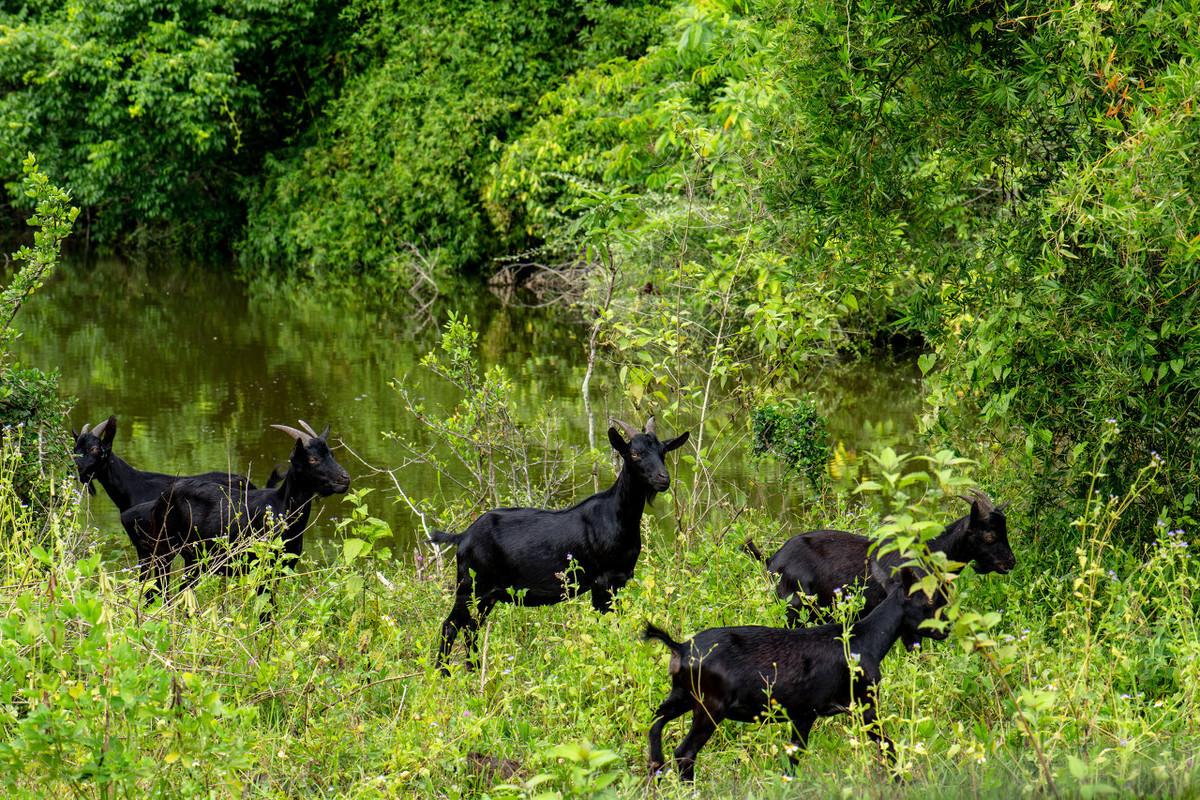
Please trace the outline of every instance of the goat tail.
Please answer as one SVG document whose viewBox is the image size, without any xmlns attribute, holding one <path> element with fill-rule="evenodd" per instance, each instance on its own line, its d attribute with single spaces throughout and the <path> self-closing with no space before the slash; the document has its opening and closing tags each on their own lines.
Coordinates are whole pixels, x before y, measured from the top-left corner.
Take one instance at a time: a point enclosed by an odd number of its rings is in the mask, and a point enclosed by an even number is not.
<svg viewBox="0 0 1200 800">
<path fill-rule="evenodd" d="M 465 535 L 461 533 L 457 534 L 436 530 L 430 532 L 429 540 L 431 543 L 438 544 L 458 545 Z"/>
<path fill-rule="evenodd" d="M 680 652 L 684 644 L 676 641 L 666 632 L 652 623 L 647 622 L 642 635 L 642 640 L 647 641 L 654 639 L 664 642 L 673 652 Z"/>
<path fill-rule="evenodd" d="M 767 560 L 766 556 L 761 552 L 752 539 L 747 538 L 742 545 L 742 550 L 758 561 L 765 563 Z"/>
</svg>

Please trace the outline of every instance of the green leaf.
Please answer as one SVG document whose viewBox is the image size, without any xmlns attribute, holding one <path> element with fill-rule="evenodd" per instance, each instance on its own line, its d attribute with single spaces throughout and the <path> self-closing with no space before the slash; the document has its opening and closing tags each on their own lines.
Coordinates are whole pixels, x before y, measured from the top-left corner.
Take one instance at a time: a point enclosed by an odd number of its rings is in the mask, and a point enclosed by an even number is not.
<svg viewBox="0 0 1200 800">
<path fill-rule="evenodd" d="M 362 539 L 352 537 L 344 540 L 343 545 L 343 553 L 344 561 L 348 564 L 352 562 L 357 558 L 369 551 L 370 545 L 368 542 Z"/>
</svg>

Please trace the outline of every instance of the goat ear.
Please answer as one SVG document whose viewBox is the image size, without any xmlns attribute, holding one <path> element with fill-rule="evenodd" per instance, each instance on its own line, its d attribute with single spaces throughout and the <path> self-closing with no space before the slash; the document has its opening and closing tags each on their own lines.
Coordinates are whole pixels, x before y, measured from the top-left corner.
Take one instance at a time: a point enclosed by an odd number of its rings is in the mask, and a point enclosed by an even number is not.
<svg viewBox="0 0 1200 800">
<path fill-rule="evenodd" d="M 682 446 L 689 440 L 690 432 L 686 432 L 681 435 L 664 443 L 664 452 L 669 452 Z"/>
<path fill-rule="evenodd" d="M 73 427 L 69 429 L 73 440 L 78 440 L 80 434 L 79 434 Z"/>
<path fill-rule="evenodd" d="M 331 425 L 327 424 L 318 438 L 319 438 L 323 441 L 327 440 L 330 430 L 330 426 Z"/>
<path fill-rule="evenodd" d="M 623 456 L 627 454 L 629 450 L 629 445 L 621 436 L 615 427 L 608 428 L 608 435 L 611 446 L 619 453 Z"/>
</svg>

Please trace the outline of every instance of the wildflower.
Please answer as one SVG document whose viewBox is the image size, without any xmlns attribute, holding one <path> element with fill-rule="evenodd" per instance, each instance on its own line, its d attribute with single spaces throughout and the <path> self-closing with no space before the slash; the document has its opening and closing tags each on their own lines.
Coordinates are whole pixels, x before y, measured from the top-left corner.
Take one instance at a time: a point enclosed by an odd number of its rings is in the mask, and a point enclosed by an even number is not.
<svg viewBox="0 0 1200 800">
<path fill-rule="evenodd" d="M 785 774 L 781 775 L 781 780 L 785 783 L 789 783 L 793 780 L 792 776 Z"/>
</svg>

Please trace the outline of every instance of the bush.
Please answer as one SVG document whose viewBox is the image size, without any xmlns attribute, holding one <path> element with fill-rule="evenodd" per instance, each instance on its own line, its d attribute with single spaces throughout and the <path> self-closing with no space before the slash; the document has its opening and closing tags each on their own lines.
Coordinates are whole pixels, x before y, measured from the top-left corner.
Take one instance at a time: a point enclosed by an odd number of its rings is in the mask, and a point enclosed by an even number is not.
<svg viewBox="0 0 1200 800">
<path fill-rule="evenodd" d="M 751 418 L 753 438 L 753 450 L 756 455 L 774 453 L 788 469 L 804 476 L 814 491 L 823 483 L 832 454 L 826 423 L 811 399 L 800 398 L 792 401 L 767 404 L 754 409 Z"/>
<path fill-rule="evenodd" d="M 339 78 L 334 59 L 342 44 L 335 0 L 255 0 L 145 3 L 134 0 L 96 0 L 81 4 L 29 2 L 0 12 L 0 181 L 14 185 L 22 156 L 33 149 L 86 209 L 90 236 L 114 244 L 137 232 L 144 241 L 167 235 L 169 243 L 197 249 L 226 246 L 242 223 L 238 192 L 245 177 L 257 174 L 263 153 L 288 137 L 314 113 Z"/>
<path fill-rule="evenodd" d="M 36 228 L 33 247 L 21 247 L 13 257 L 20 267 L 0 296 L 0 386 L 0 423 L 4 428 L 2 442 L 6 455 L 14 457 L 13 488 L 22 500 L 43 507 L 53 486 L 53 480 L 65 465 L 68 448 L 64 425 L 68 404 L 58 397 L 56 377 L 31 367 L 24 367 L 14 360 L 11 347 L 20 334 L 13 326 L 14 319 L 24 301 L 39 288 L 57 264 L 62 241 L 68 235 L 79 211 L 69 206 L 70 194 L 52 185 L 40 170 L 33 156 L 29 154 L 24 161 L 25 177 L 20 198 L 21 204 L 35 207 L 34 215 L 27 222 Z"/>
<path fill-rule="evenodd" d="M 368 63 L 306 135 L 304 143 L 269 160 L 263 185 L 253 193 L 241 257 L 246 267 L 302 268 L 311 273 L 376 278 L 386 282 L 404 282 L 412 247 L 455 269 L 474 267 L 522 240 L 492 226 L 481 205 L 482 183 L 501 146 L 526 126 L 539 96 L 576 65 L 639 46 L 643 24 L 625 24 L 656 5 L 648 0 L 618 4 L 540 0 L 426 0 L 391 4 L 362 1 L 351 5 L 346 14 L 360 22 L 352 44 Z"/>
</svg>

